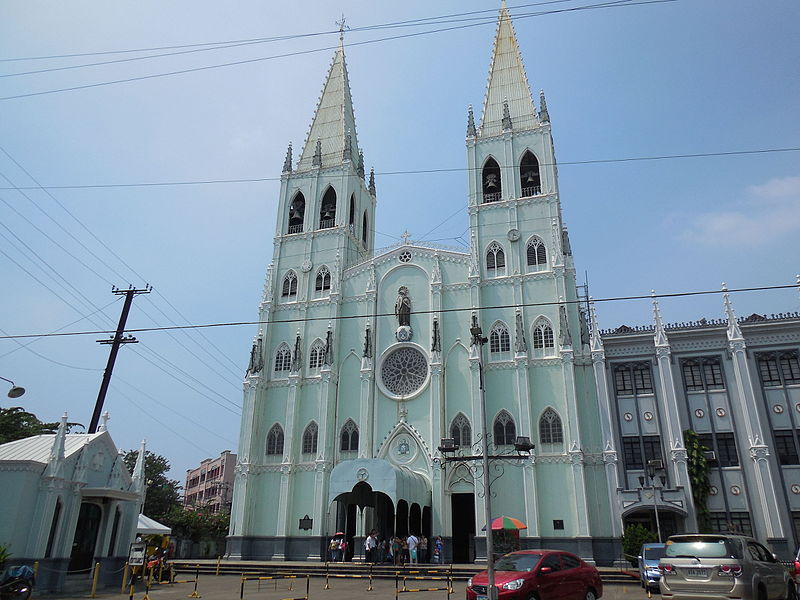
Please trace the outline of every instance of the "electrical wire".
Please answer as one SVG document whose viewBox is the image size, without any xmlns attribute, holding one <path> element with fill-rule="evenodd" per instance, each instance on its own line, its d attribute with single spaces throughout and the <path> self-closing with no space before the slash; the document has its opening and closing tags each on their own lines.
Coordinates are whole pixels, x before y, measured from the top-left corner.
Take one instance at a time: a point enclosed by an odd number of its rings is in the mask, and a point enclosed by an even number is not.
<svg viewBox="0 0 800 600">
<path fill-rule="evenodd" d="M 262 325 L 285 323 L 298 323 L 318 321 L 339 321 L 372 318 L 396 317 L 395 313 L 375 313 L 282 319 L 271 319 L 263 321 L 240 321 L 151 328 L 137 328 L 125 329 L 126 333 L 154 332 L 178 329 L 201 328 L 205 329 L 222 327 Z M 800 288 L 797 283 L 780 285 L 745 287 L 720 290 L 705 290 L 655 294 L 620 296 L 590 299 L 594 303 L 666 298 L 670 298 L 732 293 Z M 415 311 L 416 315 L 467 312 L 476 312 L 503 309 L 526 307 L 555 306 L 574 304 L 582 304 L 583 300 L 558 300 L 560 301 L 533 302 L 472 307 L 462 307 Z M 13 339 L 113 334 L 113 330 L 105 331 L 89 331 L 28 334 L 0 335 L 0 339 Z"/>
</svg>

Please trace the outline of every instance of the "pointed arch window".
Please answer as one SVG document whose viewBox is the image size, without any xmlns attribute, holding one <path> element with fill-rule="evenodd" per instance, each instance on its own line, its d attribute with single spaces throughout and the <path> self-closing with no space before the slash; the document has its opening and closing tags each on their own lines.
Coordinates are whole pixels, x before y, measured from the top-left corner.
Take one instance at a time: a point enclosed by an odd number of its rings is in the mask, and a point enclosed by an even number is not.
<svg viewBox="0 0 800 600">
<path fill-rule="evenodd" d="M 505 323 L 498 321 L 491 327 L 489 338 L 489 346 L 491 358 L 496 360 L 502 358 L 510 353 L 510 336 L 508 328 Z"/>
<path fill-rule="evenodd" d="M 520 163 L 520 181 L 522 197 L 536 196 L 541 194 L 541 180 L 539 162 L 535 155 L 529 149 L 523 156 Z"/>
<path fill-rule="evenodd" d="M 348 218 L 348 222 L 352 229 L 355 222 L 355 195 L 351 193 L 349 208 Z"/>
<path fill-rule="evenodd" d="M 305 207 L 305 199 L 303 194 L 299 190 L 294 197 L 290 205 L 288 219 L 288 227 L 287 234 L 301 233 L 303 230 Z"/>
<path fill-rule="evenodd" d="M 320 207 L 320 216 L 319 229 L 331 228 L 335 226 L 336 208 L 337 200 L 336 193 L 333 187 L 328 187 L 322 199 Z"/>
<path fill-rule="evenodd" d="M 544 318 L 540 318 L 535 322 L 532 334 L 534 354 L 539 357 L 546 356 L 550 356 L 554 355 L 554 338 L 552 326 L 548 320 Z"/>
<path fill-rule="evenodd" d="M 559 444 L 563 443 L 563 432 L 561 420 L 557 412 L 551 408 L 547 408 L 542 415 L 539 422 L 539 429 L 540 443 L 545 444 Z"/>
<path fill-rule="evenodd" d="M 364 247 L 367 248 L 368 232 L 368 220 L 367 211 L 365 210 L 363 214 L 362 223 L 362 239 Z"/>
<path fill-rule="evenodd" d="M 323 366 L 325 349 L 324 344 L 319 338 L 312 343 L 309 354 L 309 369 L 313 371 L 317 371 Z"/>
<path fill-rule="evenodd" d="M 494 421 L 493 429 L 495 446 L 510 445 L 514 445 L 516 438 L 516 430 L 513 418 L 507 411 L 502 410 L 497 416 Z"/>
<path fill-rule="evenodd" d="M 464 448 L 472 446 L 471 430 L 471 426 L 467 417 L 462 413 L 458 413 L 451 423 L 450 430 L 450 437 L 454 439 L 456 446 Z"/>
<path fill-rule="evenodd" d="M 348 419 L 342 427 L 340 437 L 340 450 L 344 452 L 358 451 L 359 437 L 358 427 L 352 419 Z"/>
<path fill-rule="evenodd" d="M 276 423 L 270 430 L 267 437 L 266 451 L 267 455 L 274 456 L 282 456 L 284 449 L 284 433 L 282 427 Z"/>
<path fill-rule="evenodd" d="M 302 454 L 314 454 L 317 452 L 318 432 L 318 426 L 316 422 L 312 421 L 304 430 L 302 438 Z"/>
<path fill-rule="evenodd" d="M 494 241 L 487 248 L 486 259 L 487 277 L 498 277 L 506 275 L 506 266 L 504 250 L 498 242 Z"/>
<path fill-rule="evenodd" d="M 501 171 L 499 166 L 495 159 L 490 157 L 484 165 L 482 172 L 482 191 L 483 203 L 498 202 L 501 198 L 502 194 Z"/>
<path fill-rule="evenodd" d="M 323 265 L 317 272 L 315 282 L 315 297 L 321 297 L 326 296 L 329 294 L 331 286 L 331 275 L 329 269 Z"/>
<path fill-rule="evenodd" d="M 292 270 L 289 270 L 284 277 L 281 290 L 281 298 L 287 300 L 294 300 L 297 296 L 297 288 L 298 286 L 296 273 Z"/>
<path fill-rule="evenodd" d="M 528 272 L 547 270 L 547 252 L 546 247 L 542 239 L 537 236 L 533 236 L 527 243 L 526 253 L 527 265 Z"/>
<path fill-rule="evenodd" d="M 291 365 L 291 352 L 287 343 L 282 343 L 278 348 L 276 352 L 275 359 L 274 370 L 276 374 L 279 374 L 290 371 Z"/>
</svg>

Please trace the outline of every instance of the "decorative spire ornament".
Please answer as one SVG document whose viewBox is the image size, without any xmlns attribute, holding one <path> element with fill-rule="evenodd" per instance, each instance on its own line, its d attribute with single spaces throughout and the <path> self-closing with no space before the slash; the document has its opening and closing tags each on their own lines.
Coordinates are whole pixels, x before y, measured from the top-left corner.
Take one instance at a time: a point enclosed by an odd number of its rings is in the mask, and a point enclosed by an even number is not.
<svg viewBox="0 0 800 600">
<path fill-rule="evenodd" d="M 504 99 L 503 104 L 502 131 L 512 131 L 512 123 L 508 101 L 507 99 Z"/>
<path fill-rule="evenodd" d="M 476 129 L 474 117 L 473 107 L 470 103 L 468 110 L 467 136 L 467 137 L 472 138 L 476 137 Z"/>
<path fill-rule="evenodd" d="M 301 338 L 299 329 L 297 329 L 294 351 L 292 356 L 291 369 L 292 372 L 299 372 L 302 364 L 301 359 Z"/>
<path fill-rule="evenodd" d="M 660 347 L 669 346 L 669 342 L 667 338 L 662 319 L 658 302 L 656 295 L 654 290 L 651 290 L 651 294 L 653 305 L 653 310 L 655 325 L 654 343 L 656 347 Z"/>
<path fill-rule="evenodd" d="M 363 151 L 359 150 L 359 156 L 357 168 L 357 172 L 359 176 L 364 180 L 365 176 L 364 156 Z"/>
<path fill-rule="evenodd" d="M 732 307 L 728 290 L 727 284 L 723 281 L 722 286 L 724 302 L 724 306 L 728 323 L 727 335 L 729 341 L 741 341 L 744 339 L 736 317 Z"/>
<path fill-rule="evenodd" d="M 539 120 L 544 123 L 549 123 L 550 121 L 549 115 L 546 103 L 545 94 L 543 90 L 540 90 L 540 103 Z"/>
<path fill-rule="evenodd" d="M 290 141 L 287 151 L 282 171 L 284 174 L 292 172 L 292 144 Z"/>
<path fill-rule="evenodd" d="M 604 351 L 603 341 L 599 329 L 595 305 L 592 297 L 589 298 L 590 320 L 590 348 L 592 352 L 599 352 Z"/>
<path fill-rule="evenodd" d="M 368 189 L 370 193 L 373 197 L 376 195 L 376 190 L 375 179 L 374 168 L 371 168 L 370 173 L 369 180 Z"/>
</svg>

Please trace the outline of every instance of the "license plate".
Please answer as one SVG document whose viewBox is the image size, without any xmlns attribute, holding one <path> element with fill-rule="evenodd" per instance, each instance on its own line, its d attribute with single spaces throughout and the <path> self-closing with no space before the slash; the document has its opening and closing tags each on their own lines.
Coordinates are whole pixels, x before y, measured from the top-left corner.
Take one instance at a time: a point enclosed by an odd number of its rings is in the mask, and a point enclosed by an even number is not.
<svg viewBox="0 0 800 600">
<path fill-rule="evenodd" d="M 690 568 L 686 569 L 686 576 L 699 577 L 704 577 L 704 578 L 708 576 L 708 569 L 702 568 Z"/>
<path fill-rule="evenodd" d="M 488 596 L 484 595 L 478 595 L 477 598 L 477 600 L 488 600 Z"/>
</svg>

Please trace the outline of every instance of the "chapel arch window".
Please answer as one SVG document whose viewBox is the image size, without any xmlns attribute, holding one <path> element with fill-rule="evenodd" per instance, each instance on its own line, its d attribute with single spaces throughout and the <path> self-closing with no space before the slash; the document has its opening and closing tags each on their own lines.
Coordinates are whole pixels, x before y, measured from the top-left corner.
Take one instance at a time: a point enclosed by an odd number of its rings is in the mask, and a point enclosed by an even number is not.
<svg viewBox="0 0 800 600">
<path fill-rule="evenodd" d="M 364 247 L 367 248 L 368 232 L 368 217 L 366 209 L 363 214 L 362 223 L 362 239 Z"/>
<path fill-rule="evenodd" d="M 510 342 L 510 336 L 508 328 L 505 323 L 498 321 L 491 327 L 489 338 L 489 346 L 491 359 L 501 359 L 510 352 L 511 347 Z"/>
<path fill-rule="evenodd" d="M 537 236 L 534 236 L 527 241 L 526 254 L 527 270 L 530 272 L 545 270 L 547 269 L 547 252 L 546 247 L 542 239 Z"/>
<path fill-rule="evenodd" d="M 303 231 L 305 208 L 305 199 L 303 193 L 298 191 L 294 197 L 290 205 L 288 219 L 288 234 L 300 233 Z"/>
<path fill-rule="evenodd" d="M 348 218 L 348 222 L 352 231 L 355 221 L 355 195 L 351 193 L 349 208 Z"/>
<path fill-rule="evenodd" d="M 330 293 L 331 283 L 331 274 L 328 268 L 323 265 L 317 272 L 315 280 L 315 297 L 322 297 L 326 296 Z"/>
<path fill-rule="evenodd" d="M 468 448 L 472 445 L 471 426 L 467 417 L 462 413 L 458 413 L 451 423 L 450 430 L 450 437 L 453 438 L 455 445 L 461 448 Z"/>
<path fill-rule="evenodd" d="M 284 433 L 280 424 L 276 423 L 270 430 L 267 436 L 266 453 L 270 456 L 282 456 L 284 449 Z"/>
<path fill-rule="evenodd" d="M 289 270 L 285 275 L 282 283 L 281 294 L 282 299 L 291 301 L 297 298 L 297 289 L 298 285 L 296 273 L 293 270 Z"/>
<path fill-rule="evenodd" d="M 504 251 L 501 245 L 494 240 L 487 249 L 486 256 L 486 261 L 487 277 L 498 277 L 506 275 L 506 264 Z"/>
<path fill-rule="evenodd" d="M 302 454 L 316 454 L 317 450 L 318 434 L 318 426 L 315 421 L 311 421 L 304 430 L 302 438 Z"/>
<path fill-rule="evenodd" d="M 359 436 L 358 427 L 352 419 L 348 419 L 342 427 L 340 435 L 340 450 L 343 452 L 350 452 L 358 450 L 359 440 Z"/>
<path fill-rule="evenodd" d="M 482 172 L 482 189 L 483 203 L 496 202 L 500 200 L 502 195 L 501 172 L 500 168 L 495 159 L 490 157 L 485 163 Z"/>
<path fill-rule="evenodd" d="M 532 336 L 534 355 L 539 357 L 548 356 L 553 356 L 555 348 L 553 331 L 552 326 L 548 320 L 541 316 L 534 324 Z"/>
<path fill-rule="evenodd" d="M 325 347 L 323 343 L 319 338 L 312 343 L 309 353 L 309 369 L 313 372 L 317 372 L 322 366 L 324 361 Z"/>
<path fill-rule="evenodd" d="M 563 444 L 563 432 L 561 419 L 557 412 L 551 408 L 547 408 L 543 413 L 539 421 L 539 435 L 541 444 Z"/>
<path fill-rule="evenodd" d="M 523 156 L 520 163 L 520 180 L 522 197 L 536 196 L 541 194 L 541 180 L 539 162 L 535 155 L 529 149 Z"/>
<path fill-rule="evenodd" d="M 497 415 L 494 421 L 493 428 L 495 446 L 512 445 L 516 442 L 516 430 L 513 418 L 507 411 L 503 410 Z"/>
<path fill-rule="evenodd" d="M 275 355 L 274 372 L 279 375 L 289 372 L 291 367 L 291 352 L 287 343 L 282 343 L 278 348 Z"/>
<path fill-rule="evenodd" d="M 337 199 L 336 193 L 333 187 L 328 187 L 322 199 L 320 207 L 320 214 L 319 229 L 331 228 L 335 226 L 336 209 Z"/>
</svg>

